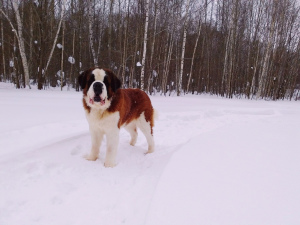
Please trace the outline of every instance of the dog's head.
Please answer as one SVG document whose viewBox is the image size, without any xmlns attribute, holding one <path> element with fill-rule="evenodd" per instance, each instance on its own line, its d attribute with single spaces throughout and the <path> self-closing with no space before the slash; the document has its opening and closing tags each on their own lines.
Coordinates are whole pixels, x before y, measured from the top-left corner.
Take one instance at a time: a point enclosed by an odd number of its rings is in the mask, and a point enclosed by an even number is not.
<svg viewBox="0 0 300 225">
<path fill-rule="evenodd" d="M 121 86 L 121 82 L 113 73 L 113 72 L 107 69 L 91 68 L 81 73 L 78 78 L 78 82 L 83 91 L 84 99 L 88 107 L 105 110 L 110 106 L 111 99 L 114 94 Z"/>
</svg>

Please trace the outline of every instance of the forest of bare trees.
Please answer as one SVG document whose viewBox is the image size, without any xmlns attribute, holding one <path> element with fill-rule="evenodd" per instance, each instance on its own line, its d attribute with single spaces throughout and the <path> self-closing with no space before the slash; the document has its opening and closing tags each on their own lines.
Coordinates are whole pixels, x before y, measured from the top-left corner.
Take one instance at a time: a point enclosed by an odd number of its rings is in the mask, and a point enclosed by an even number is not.
<svg viewBox="0 0 300 225">
<path fill-rule="evenodd" d="M 151 94 L 174 95 L 210 93 L 230 98 L 237 97 L 273 99 L 300 99 L 300 8 L 297 0 L 148 0 L 0 0 L 0 81 L 14 83 L 17 88 L 30 87 L 36 85 L 38 89 L 46 89 L 50 87 L 63 87 L 79 89 L 76 79 L 80 72 L 94 66 L 109 68 L 121 79 L 124 87 L 140 88 Z"/>
</svg>

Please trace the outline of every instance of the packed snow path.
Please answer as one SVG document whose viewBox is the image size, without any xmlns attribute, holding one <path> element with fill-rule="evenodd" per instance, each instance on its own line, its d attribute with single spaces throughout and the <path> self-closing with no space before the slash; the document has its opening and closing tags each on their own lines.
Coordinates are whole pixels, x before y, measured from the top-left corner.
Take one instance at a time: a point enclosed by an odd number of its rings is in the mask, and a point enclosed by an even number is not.
<svg viewBox="0 0 300 225">
<path fill-rule="evenodd" d="M 144 137 L 140 132 L 136 147 L 129 146 L 130 135 L 124 130 L 121 131 L 119 148 L 117 160 L 118 164 L 115 168 L 106 168 L 102 165 L 105 154 L 105 140 L 101 148 L 100 159 L 94 162 L 83 159 L 90 149 L 90 137 L 81 102 L 81 93 L 52 90 L 43 91 L 31 90 L 15 90 L 11 85 L 0 83 L 0 224 L 7 225 L 23 224 L 63 225 L 67 224 L 112 225 L 125 224 L 134 225 L 149 224 L 153 225 L 178 224 L 300 224 L 300 153 L 299 148 L 300 126 L 300 107 L 299 102 L 280 101 L 276 102 L 218 98 L 214 96 L 151 97 L 154 106 L 159 112 L 159 118 L 156 122 L 154 132 L 156 150 L 153 154 L 145 155 L 148 146 Z"/>
</svg>

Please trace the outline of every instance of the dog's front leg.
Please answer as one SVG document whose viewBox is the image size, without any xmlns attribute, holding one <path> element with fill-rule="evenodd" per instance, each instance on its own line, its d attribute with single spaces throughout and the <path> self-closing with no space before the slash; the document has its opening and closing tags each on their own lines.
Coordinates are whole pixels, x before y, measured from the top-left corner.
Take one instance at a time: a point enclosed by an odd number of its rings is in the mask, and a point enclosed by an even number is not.
<svg viewBox="0 0 300 225">
<path fill-rule="evenodd" d="M 104 134 L 101 132 L 97 132 L 90 130 L 91 136 L 92 146 L 90 154 L 86 157 L 87 160 L 94 161 L 98 158 L 100 146 L 102 141 L 103 137 Z"/>
<path fill-rule="evenodd" d="M 116 164 L 116 157 L 118 148 L 119 140 L 119 129 L 117 129 L 111 132 L 108 132 L 106 138 L 107 136 L 107 148 L 105 161 L 104 166 L 107 167 L 114 167 Z"/>
</svg>

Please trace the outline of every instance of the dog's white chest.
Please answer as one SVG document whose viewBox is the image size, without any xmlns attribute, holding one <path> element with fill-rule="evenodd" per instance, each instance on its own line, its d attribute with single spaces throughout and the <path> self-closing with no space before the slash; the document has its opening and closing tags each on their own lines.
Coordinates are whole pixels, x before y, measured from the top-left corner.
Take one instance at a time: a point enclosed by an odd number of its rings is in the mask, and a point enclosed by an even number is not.
<svg viewBox="0 0 300 225">
<path fill-rule="evenodd" d="M 120 118 L 120 116 L 119 112 L 110 113 L 105 111 L 102 114 L 100 111 L 96 110 L 91 110 L 90 113 L 86 113 L 86 115 L 90 128 L 91 129 L 97 131 L 101 131 L 105 133 L 113 129 L 117 129 L 118 127 L 118 122 Z"/>
</svg>

